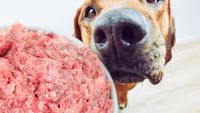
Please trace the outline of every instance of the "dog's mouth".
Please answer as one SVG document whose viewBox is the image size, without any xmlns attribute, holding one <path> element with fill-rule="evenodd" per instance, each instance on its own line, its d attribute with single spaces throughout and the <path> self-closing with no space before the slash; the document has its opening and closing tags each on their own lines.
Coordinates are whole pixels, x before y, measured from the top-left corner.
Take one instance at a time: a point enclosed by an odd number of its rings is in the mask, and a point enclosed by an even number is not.
<svg viewBox="0 0 200 113">
<path fill-rule="evenodd" d="M 161 70 L 158 74 L 150 75 L 141 74 L 137 73 L 128 71 L 114 71 L 110 72 L 112 77 L 115 82 L 122 83 L 138 83 L 142 82 L 146 79 L 148 79 L 152 84 L 156 84 L 160 83 L 160 80 L 161 82 L 163 76 L 163 72 Z"/>
<path fill-rule="evenodd" d="M 135 73 L 123 71 L 114 71 L 112 72 L 111 73 L 111 74 L 115 82 L 124 83 L 134 83 L 143 82 L 146 78 L 146 77 Z"/>
</svg>

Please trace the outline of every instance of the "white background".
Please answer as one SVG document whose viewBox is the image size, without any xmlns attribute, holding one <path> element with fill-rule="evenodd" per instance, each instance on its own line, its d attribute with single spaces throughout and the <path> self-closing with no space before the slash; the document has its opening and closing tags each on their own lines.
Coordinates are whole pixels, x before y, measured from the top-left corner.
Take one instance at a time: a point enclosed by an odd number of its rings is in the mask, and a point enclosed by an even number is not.
<svg viewBox="0 0 200 113">
<path fill-rule="evenodd" d="M 7 26 L 17 22 L 20 22 L 28 26 L 30 26 L 42 28 L 49 30 L 55 31 L 58 33 L 70 36 L 73 34 L 73 19 L 76 11 L 82 2 L 82 0 L 0 0 L 0 26 Z"/>
<path fill-rule="evenodd" d="M 69 37 L 71 37 L 73 33 L 73 19 L 77 9 L 81 4 L 84 0 L 0 0 L 0 26 L 7 26 L 17 22 L 17 21 L 29 26 L 32 26 L 54 31 L 60 34 L 63 34 Z M 173 12 L 176 19 L 177 37 L 178 41 L 181 42 L 181 41 L 186 39 L 188 40 L 200 37 L 200 27 L 199 29 L 200 23 L 200 1 L 198 0 L 172 0 L 173 4 Z"/>
<path fill-rule="evenodd" d="M 196 38 L 196 39 L 200 39 L 200 27 L 199 29 L 200 23 L 200 0 L 171 0 L 173 4 L 172 3 L 174 16 L 176 20 L 177 37 L 178 41 L 181 41 L 186 39 L 188 40 Z"/>
</svg>

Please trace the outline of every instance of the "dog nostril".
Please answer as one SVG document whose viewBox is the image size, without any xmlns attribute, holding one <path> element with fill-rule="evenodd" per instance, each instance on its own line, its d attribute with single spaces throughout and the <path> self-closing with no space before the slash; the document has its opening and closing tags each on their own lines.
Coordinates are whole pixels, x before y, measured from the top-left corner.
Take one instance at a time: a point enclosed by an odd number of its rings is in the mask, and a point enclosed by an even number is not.
<svg viewBox="0 0 200 113">
<path fill-rule="evenodd" d="M 107 38 L 105 32 L 102 30 L 97 30 L 95 33 L 94 37 L 96 45 L 98 46 L 96 47 L 100 47 L 104 46 L 107 40 Z"/>
<path fill-rule="evenodd" d="M 145 37 L 146 33 L 146 32 L 141 29 L 140 27 L 136 26 L 127 26 L 125 27 L 124 27 L 121 34 L 121 38 L 120 38 L 122 43 L 127 46 L 131 46 L 129 45 L 134 44 L 140 41 Z"/>
</svg>

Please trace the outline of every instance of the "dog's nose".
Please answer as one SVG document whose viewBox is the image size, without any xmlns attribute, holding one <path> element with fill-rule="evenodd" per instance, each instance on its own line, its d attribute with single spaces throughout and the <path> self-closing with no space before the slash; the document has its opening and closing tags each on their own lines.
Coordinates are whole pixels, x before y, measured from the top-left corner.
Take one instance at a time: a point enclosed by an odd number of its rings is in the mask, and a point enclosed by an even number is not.
<svg viewBox="0 0 200 113">
<path fill-rule="evenodd" d="M 149 28 L 148 23 L 144 16 L 141 14 L 133 10 L 133 9 L 124 8 L 122 9 L 117 9 L 109 11 L 101 16 L 98 20 L 97 18 L 96 24 L 94 27 L 94 36 L 93 34 L 94 39 L 97 49 L 103 49 L 103 50 L 110 47 L 110 45 L 115 44 L 113 45 L 118 47 L 117 48 L 130 48 L 135 45 L 141 42 L 146 38 L 149 31 Z"/>
</svg>

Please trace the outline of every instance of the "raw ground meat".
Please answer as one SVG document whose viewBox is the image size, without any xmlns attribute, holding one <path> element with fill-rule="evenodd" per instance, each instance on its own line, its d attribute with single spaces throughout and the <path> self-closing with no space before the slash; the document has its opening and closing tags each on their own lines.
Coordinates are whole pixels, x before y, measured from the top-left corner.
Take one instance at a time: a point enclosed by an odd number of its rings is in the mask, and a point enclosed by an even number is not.
<svg viewBox="0 0 200 113">
<path fill-rule="evenodd" d="M 110 97 L 110 85 L 103 71 L 100 67 L 98 58 L 87 48 L 77 48 L 62 36 L 58 36 L 52 33 L 49 33 L 38 31 L 29 30 L 20 24 L 15 24 L 7 31 L 0 33 L 0 113 L 112 113 L 113 109 L 113 103 Z"/>
</svg>

